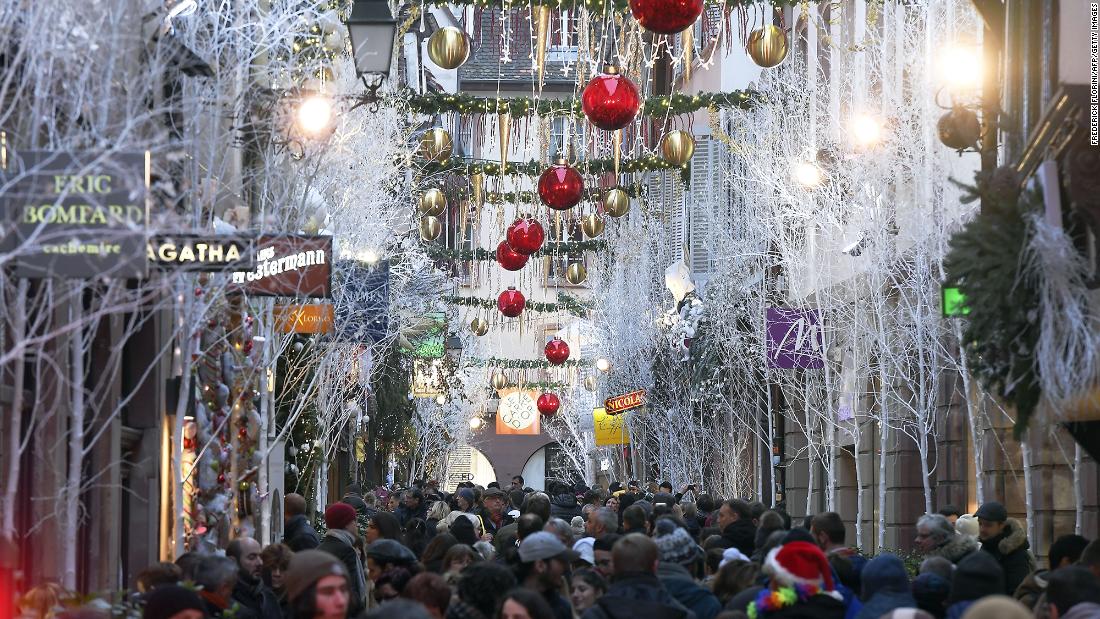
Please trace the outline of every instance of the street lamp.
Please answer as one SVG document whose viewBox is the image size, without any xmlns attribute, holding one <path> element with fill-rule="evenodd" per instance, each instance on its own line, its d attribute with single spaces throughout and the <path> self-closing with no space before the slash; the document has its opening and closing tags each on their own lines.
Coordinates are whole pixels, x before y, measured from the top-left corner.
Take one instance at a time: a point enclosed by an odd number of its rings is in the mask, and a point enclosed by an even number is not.
<svg viewBox="0 0 1100 619">
<path fill-rule="evenodd" d="M 461 358 L 462 351 L 463 349 L 461 339 L 456 336 L 450 336 L 445 343 L 445 352 L 446 356 L 457 364 Z"/>
<path fill-rule="evenodd" d="M 351 13 L 346 21 L 352 46 L 357 75 L 362 79 L 368 91 L 363 98 L 364 102 L 376 103 L 377 99 L 377 91 L 390 69 L 396 32 L 396 22 L 386 0 L 355 0 Z M 371 82 L 366 78 L 371 75 Z"/>
</svg>

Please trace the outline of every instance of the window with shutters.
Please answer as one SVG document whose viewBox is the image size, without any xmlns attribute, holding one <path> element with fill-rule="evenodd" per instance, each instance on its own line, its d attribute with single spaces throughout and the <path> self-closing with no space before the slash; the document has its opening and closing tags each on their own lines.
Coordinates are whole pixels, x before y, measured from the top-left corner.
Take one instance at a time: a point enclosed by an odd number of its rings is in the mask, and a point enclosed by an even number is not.
<svg viewBox="0 0 1100 619">
<path fill-rule="evenodd" d="M 578 55 L 577 38 L 577 16 L 575 10 L 562 10 L 551 13 L 550 33 L 546 58 L 548 62 L 576 62 Z"/>
<path fill-rule="evenodd" d="M 671 262 L 684 257 L 686 250 L 685 242 L 686 236 L 686 221 L 684 206 L 684 187 L 677 170 L 664 170 L 650 175 L 648 182 L 648 198 L 651 212 L 656 209 L 660 211 L 663 230 L 663 247 L 657 248 L 666 254 Z"/>
<path fill-rule="evenodd" d="M 691 178 L 685 209 L 687 217 L 686 228 L 687 263 L 698 285 L 704 284 L 714 270 L 715 234 L 719 231 L 715 229 L 716 212 L 728 210 L 729 190 L 723 181 L 725 175 L 723 167 L 726 160 L 726 150 L 721 142 L 709 136 L 698 136 L 691 164 Z"/>
</svg>

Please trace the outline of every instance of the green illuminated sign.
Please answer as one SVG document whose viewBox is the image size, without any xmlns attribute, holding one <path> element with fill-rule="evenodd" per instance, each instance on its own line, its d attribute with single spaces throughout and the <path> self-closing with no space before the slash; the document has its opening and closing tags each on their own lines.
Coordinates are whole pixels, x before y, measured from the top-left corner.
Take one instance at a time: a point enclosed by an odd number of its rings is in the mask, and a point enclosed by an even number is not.
<svg viewBox="0 0 1100 619">
<path fill-rule="evenodd" d="M 966 297 L 958 287 L 945 287 L 942 288 L 942 313 L 944 317 L 960 317 L 968 315 L 971 310 L 967 303 Z"/>
</svg>

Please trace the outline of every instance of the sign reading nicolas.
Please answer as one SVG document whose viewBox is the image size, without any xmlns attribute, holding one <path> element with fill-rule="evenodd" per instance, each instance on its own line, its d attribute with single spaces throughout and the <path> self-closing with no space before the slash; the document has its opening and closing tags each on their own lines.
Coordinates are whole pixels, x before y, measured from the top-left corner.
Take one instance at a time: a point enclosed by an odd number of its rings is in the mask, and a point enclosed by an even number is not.
<svg viewBox="0 0 1100 619">
<path fill-rule="evenodd" d="M 104 276 L 129 278 L 144 276 L 147 266 L 144 244 L 148 220 L 147 193 L 150 157 L 145 152 L 87 153 L 25 151 L 12 154 L 3 174 L 7 190 L 2 194 L 5 217 L 5 233 L 0 245 L 3 251 L 14 252 L 16 276 L 36 278 L 51 277 L 87 278 Z"/>
<path fill-rule="evenodd" d="M 202 236 L 190 234 L 178 234 L 174 235 L 158 235 L 149 240 L 147 248 L 148 260 L 159 268 L 190 271 L 219 271 L 233 269 L 251 268 L 253 265 L 252 240 L 248 238 L 228 236 Z"/>
<path fill-rule="evenodd" d="M 615 415 L 625 411 L 643 406 L 645 402 L 645 390 L 641 389 L 629 393 L 605 399 L 605 410 L 607 415 Z"/>
<path fill-rule="evenodd" d="M 232 276 L 232 283 L 238 290 L 255 296 L 330 298 L 331 294 L 331 270 L 332 236 L 282 235 L 265 235 L 258 238 L 255 245 L 256 263 L 254 269 L 247 271 L 235 271 Z"/>
</svg>

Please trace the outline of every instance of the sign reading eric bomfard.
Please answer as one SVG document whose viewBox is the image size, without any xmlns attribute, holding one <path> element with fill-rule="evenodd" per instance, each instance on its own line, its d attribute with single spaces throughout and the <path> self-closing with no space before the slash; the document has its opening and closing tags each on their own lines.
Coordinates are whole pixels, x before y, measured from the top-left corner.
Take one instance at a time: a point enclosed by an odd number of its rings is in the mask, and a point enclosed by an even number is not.
<svg viewBox="0 0 1100 619">
<path fill-rule="evenodd" d="M 144 152 L 90 153 L 25 151 L 7 152 L 6 167 L 2 172 L 5 189 L 1 195 L 5 220 L 0 249 L 15 253 L 16 276 L 34 278 L 57 277 L 77 278 L 110 277 L 142 277 L 146 271 L 145 231 L 148 221 L 147 189 L 150 170 L 149 154 Z"/>
</svg>

